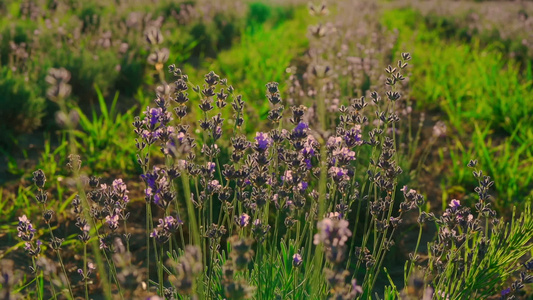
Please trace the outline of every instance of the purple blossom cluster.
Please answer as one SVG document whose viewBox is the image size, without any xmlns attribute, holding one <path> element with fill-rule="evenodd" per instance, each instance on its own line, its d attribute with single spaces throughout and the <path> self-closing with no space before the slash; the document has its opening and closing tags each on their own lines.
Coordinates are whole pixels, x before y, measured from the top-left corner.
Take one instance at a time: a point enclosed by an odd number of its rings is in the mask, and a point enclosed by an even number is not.
<svg viewBox="0 0 533 300">
<path fill-rule="evenodd" d="M 18 236 L 21 240 L 25 242 L 24 248 L 29 255 L 35 257 L 39 255 L 42 251 L 41 247 L 42 243 L 40 240 L 34 241 L 35 234 L 36 230 L 26 215 L 21 216 L 23 217 L 19 217 L 19 222 L 17 228 Z"/>
<path fill-rule="evenodd" d="M 110 187 L 106 184 L 101 184 L 99 190 L 93 191 L 92 198 L 97 196 L 102 197 L 98 200 L 104 205 L 100 212 L 105 220 L 109 228 L 113 231 L 117 230 L 119 226 L 119 221 L 123 220 L 127 218 L 127 214 L 125 211 L 127 205 L 129 201 L 127 186 L 121 179 L 115 179 Z"/>
<path fill-rule="evenodd" d="M 348 227 L 349 225 L 348 221 L 341 219 L 326 218 L 318 222 L 317 227 L 318 233 L 314 237 L 314 245 L 323 244 L 326 251 L 326 257 L 331 263 L 339 264 L 343 262 L 346 257 L 345 257 L 348 246 L 347 241 L 351 237 L 352 233 Z"/>
<path fill-rule="evenodd" d="M 153 238 L 159 243 L 162 244 L 168 241 L 172 235 L 183 223 L 181 220 L 176 218 L 172 216 L 168 216 L 162 219 L 159 219 L 159 223 L 156 228 L 154 228 L 150 235 Z"/>
<path fill-rule="evenodd" d="M 26 242 L 33 240 L 35 231 L 36 231 L 29 219 L 28 219 L 26 215 L 21 216 L 23 217 L 19 217 L 19 222 L 17 227 L 18 235 L 19 238 Z"/>
<path fill-rule="evenodd" d="M 257 141 L 255 142 L 254 149 L 258 152 L 265 152 L 272 145 L 273 141 L 269 136 L 268 133 L 258 132 L 257 131 L 255 139 Z"/>
</svg>

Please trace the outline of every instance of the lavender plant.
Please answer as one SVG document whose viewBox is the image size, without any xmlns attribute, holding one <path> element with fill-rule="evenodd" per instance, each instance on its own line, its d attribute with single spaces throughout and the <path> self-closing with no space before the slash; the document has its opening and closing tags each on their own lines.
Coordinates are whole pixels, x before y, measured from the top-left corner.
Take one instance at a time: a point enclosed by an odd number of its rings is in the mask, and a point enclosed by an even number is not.
<svg viewBox="0 0 533 300">
<path fill-rule="evenodd" d="M 527 271 L 521 271 L 518 279 L 514 280 L 510 287 L 502 289 L 502 285 L 512 276 L 516 275 L 522 267 L 520 261 L 526 258 L 532 247 L 531 242 L 531 228 L 533 224 L 531 216 L 531 201 L 526 202 L 526 207 L 519 218 L 515 218 L 515 213 L 510 224 L 496 217 L 496 213 L 491 207 L 489 189 L 494 183 L 489 176 L 483 175 L 482 171 L 474 170 L 474 176 L 479 180 L 479 186 L 475 189 L 478 196 L 478 201 L 475 205 L 475 212 L 461 204 L 459 200 L 453 199 L 448 207 L 439 218 L 433 213 L 422 212 L 418 220 L 421 230 L 424 223 L 435 222 L 438 231 L 436 240 L 428 244 L 429 258 L 424 264 L 419 265 L 419 270 L 414 273 L 414 262 L 421 257 L 415 255 L 411 257 L 411 264 L 406 264 L 405 283 L 409 287 L 402 292 L 401 297 L 407 299 L 427 294 L 437 298 L 448 299 L 471 297 L 478 297 L 485 298 L 496 294 L 501 290 L 501 299 L 513 299 L 527 283 L 532 282 L 527 263 L 523 265 Z M 468 166 L 475 169 L 477 162 L 473 159 Z"/>
</svg>

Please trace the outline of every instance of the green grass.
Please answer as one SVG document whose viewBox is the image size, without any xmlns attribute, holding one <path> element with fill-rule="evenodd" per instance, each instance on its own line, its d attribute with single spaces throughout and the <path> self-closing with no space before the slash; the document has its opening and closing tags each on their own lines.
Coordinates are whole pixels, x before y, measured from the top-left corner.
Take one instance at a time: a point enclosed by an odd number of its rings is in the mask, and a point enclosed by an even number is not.
<svg viewBox="0 0 533 300">
<path fill-rule="evenodd" d="M 124 113 L 118 112 L 116 107 L 119 96 L 117 91 L 108 110 L 106 102 L 100 90 L 95 86 L 98 97 L 99 107 L 99 115 L 93 107 L 91 116 L 87 116 L 79 108 L 77 110 L 80 116 L 80 130 L 76 130 L 76 136 L 80 142 L 80 154 L 87 163 L 95 171 L 99 172 L 116 170 L 125 171 L 131 171 L 135 169 L 135 143 L 131 125 L 134 119 L 132 114 L 140 108 L 137 105 L 129 109 Z M 138 102 L 142 102 L 141 98 Z"/>
<path fill-rule="evenodd" d="M 466 183 L 473 185 L 472 176 L 465 174 L 464 167 L 470 159 L 478 159 L 481 165 L 496 182 L 497 200 L 496 207 L 509 208 L 512 203 L 522 204 L 526 195 L 531 194 L 531 187 L 533 183 L 533 115 L 533 91 L 531 66 L 526 67 L 527 72 L 521 72 L 521 66 L 517 62 L 507 58 L 502 51 L 502 47 L 497 41 L 482 48 L 475 37 L 468 43 L 445 39 L 439 29 L 429 30 L 418 12 L 411 9 L 385 11 L 382 17 L 383 24 L 389 28 L 399 28 L 399 37 L 396 48 L 411 52 L 413 56 L 412 92 L 411 96 L 416 102 L 419 109 L 437 111 L 448 124 L 450 158 L 452 167 L 443 184 L 450 186 L 454 186 Z M 448 157 L 441 155 L 443 161 Z"/>
</svg>

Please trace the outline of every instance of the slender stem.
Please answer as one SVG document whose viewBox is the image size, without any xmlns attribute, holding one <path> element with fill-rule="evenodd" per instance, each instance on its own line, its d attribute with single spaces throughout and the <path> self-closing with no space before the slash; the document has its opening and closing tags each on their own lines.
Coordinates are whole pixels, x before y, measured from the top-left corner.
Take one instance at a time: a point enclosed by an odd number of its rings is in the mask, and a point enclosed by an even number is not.
<svg viewBox="0 0 533 300">
<path fill-rule="evenodd" d="M 52 281 L 50 281 L 50 285 L 52 292 L 53 298 L 56 299 L 57 299 L 57 295 L 55 289 L 55 287 Z"/>
<path fill-rule="evenodd" d="M 84 254 L 83 267 L 84 277 L 85 295 L 85 299 L 88 300 L 89 300 L 88 288 L 87 267 L 87 243 L 84 242 Z"/>
<path fill-rule="evenodd" d="M 60 263 L 61 268 L 67 282 L 68 289 L 70 294 L 71 298 L 74 299 L 74 297 L 70 283 L 69 277 L 64 266 L 59 250 L 60 249 L 54 249 L 56 253 Z M 52 243 L 55 243 L 55 237 L 53 233 L 53 231 L 48 221 L 47 224 L 50 231 L 50 234 L 52 238 Z"/>
<path fill-rule="evenodd" d="M 126 240 L 127 246 L 126 244 L 127 248 L 125 249 L 127 249 L 127 253 L 131 252 L 130 251 L 129 243 L 129 239 L 127 227 L 127 223 L 126 218 L 124 218 L 124 222 L 125 236 L 127 237 Z"/>
<path fill-rule="evenodd" d="M 42 277 L 42 271 L 40 276 L 36 276 L 35 280 L 36 282 L 36 288 L 38 296 L 39 299 L 43 299 L 43 295 L 41 293 L 41 289 L 39 285 L 39 277 Z M 33 257 L 32 255 L 32 259 L 33 269 L 36 273 L 37 272 L 37 268 L 34 255 Z M 50 282 L 51 285 L 54 285 L 52 284 L 54 283 Z M 55 292 L 54 293 L 55 295 Z"/>
<path fill-rule="evenodd" d="M 296 298 L 296 293 L 298 282 L 298 268 L 296 268 L 292 267 L 295 269 L 294 274 L 293 281 L 293 285 L 292 300 L 295 300 Z"/>
<path fill-rule="evenodd" d="M 157 259 L 158 264 L 159 268 L 158 266 L 159 291 L 159 295 L 162 296 L 164 295 L 163 280 L 163 262 L 162 264 L 163 258 L 163 246 L 165 245 L 160 245 L 160 254 L 158 258 Z"/>
<path fill-rule="evenodd" d="M 146 259 L 147 277 L 146 281 L 147 287 L 148 290 L 150 286 L 150 247 L 151 221 L 149 217 L 148 212 L 150 209 L 150 204 L 147 200 L 146 205 L 146 240 L 147 254 Z"/>
<path fill-rule="evenodd" d="M 408 269 L 407 275 L 404 279 L 404 285 L 407 286 L 408 281 L 415 263 L 416 255 L 417 254 L 419 245 L 421 240 L 423 226 L 421 225 L 423 224 L 419 224 L 419 232 L 417 241 L 414 252 L 413 256 L 413 260 L 411 262 L 409 266 L 409 271 Z M 419 214 L 421 213 L 421 209 L 419 206 Z"/>
</svg>

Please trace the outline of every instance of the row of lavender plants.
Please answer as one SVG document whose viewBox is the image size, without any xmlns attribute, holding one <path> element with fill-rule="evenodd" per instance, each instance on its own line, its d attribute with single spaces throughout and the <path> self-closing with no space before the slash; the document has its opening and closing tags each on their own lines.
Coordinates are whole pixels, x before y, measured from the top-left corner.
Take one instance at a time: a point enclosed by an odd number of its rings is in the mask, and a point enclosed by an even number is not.
<svg viewBox="0 0 533 300">
<path fill-rule="evenodd" d="M 39 170 L 34 173 L 36 200 L 43 208 L 42 221 L 48 229 L 50 243 L 43 244 L 28 216 L 20 216 L 17 230 L 31 259 L 31 285 L 36 287 L 29 297 L 48 298 L 193 299 L 371 299 L 452 299 L 498 297 L 509 299 L 520 295 L 526 284 L 533 282 L 531 261 L 527 261 L 533 229 L 530 204 L 509 222 L 502 221 L 491 207 L 490 187 L 494 184 L 471 160 L 469 166 L 479 183 L 475 191 L 479 200 L 471 208 L 455 198 L 444 212 L 430 212 L 422 193 L 402 184 L 405 172 L 402 162 L 416 160 L 414 147 L 418 134 L 411 131 L 405 72 L 412 57 L 404 52 L 396 64 L 387 65 L 383 74 L 377 70 L 388 56 L 370 48 L 373 42 L 392 49 L 382 35 L 368 35 L 368 43 L 357 45 L 360 56 L 349 56 L 354 33 L 332 23 L 309 27 L 310 46 L 303 75 L 295 68 L 289 81 L 286 101 L 276 82 L 266 83 L 266 97 L 271 106 L 264 128 L 251 139 L 244 135 L 247 103 L 229 83 L 213 72 L 207 73 L 202 85 L 194 84 L 177 66 L 169 65 L 170 81 L 162 69 L 167 59 L 158 55 L 161 32 L 156 29 L 146 36 L 155 51 L 149 58 L 160 75 L 153 107 L 148 107 L 132 126 L 136 134 L 137 160 L 142 169 L 146 215 L 142 238 L 130 221 L 128 186 L 119 178 L 105 185 L 96 177 L 83 175 L 73 135 L 68 167 L 72 174 L 77 192 L 72 204 L 79 232 L 76 249 L 81 249 L 76 278 L 62 261 L 63 239 L 55 235 L 54 214 L 49 208 L 45 174 Z M 70 92 L 69 73 L 63 69 L 53 69 L 49 74 L 49 97 L 61 106 L 63 125 L 71 132 L 77 119 L 69 114 L 66 101 Z M 392 278 L 383 266 L 402 233 L 413 225 L 419 228 L 416 242 L 403 262 L 404 278 Z M 3 268 L 2 295 L 13 298 L 20 287 L 14 288 L 17 276 L 5 262 Z M 310 6 L 310 12 L 318 18 L 328 13 L 328 7 Z M 434 227 L 437 233 L 425 247 L 421 241 Z M 380 278 L 389 278 L 384 288 L 376 284 Z M 51 260 L 53 254 L 59 264 Z"/>
<path fill-rule="evenodd" d="M 454 36 L 466 40 L 478 36 L 483 44 L 496 40 L 502 43 L 500 47 L 505 48 L 510 56 L 527 64 L 528 59 L 533 53 L 533 36 L 532 32 L 533 22 L 531 15 L 533 11 L 533 5 L 529 2 L 512 3 L 507 1 L 474 1 L 459 1 L 453 2 L 446 6 L 439 5 L 436 1 L 398 1 L 390 4 L 397 7 L 414 7 L 421 12 L 427 24 L 432 27 L 442 26 L 449 38 Z"/>
</svg>

